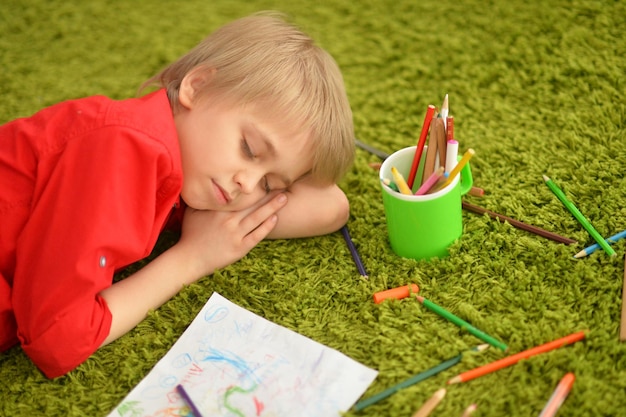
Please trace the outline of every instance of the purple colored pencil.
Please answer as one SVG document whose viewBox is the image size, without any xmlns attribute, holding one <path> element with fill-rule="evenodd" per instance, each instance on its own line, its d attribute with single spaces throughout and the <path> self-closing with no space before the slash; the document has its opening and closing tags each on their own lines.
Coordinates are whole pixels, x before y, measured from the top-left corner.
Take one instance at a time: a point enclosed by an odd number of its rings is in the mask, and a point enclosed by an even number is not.
<svg viewBox="0 0 626 417">
<path fill-rule="evenodd" d="M 202 415 L 191 399 L 187 392 L 182 385 L 178 384 L 176 387 L 177 392 L 179 393 L 191 410 L 194 416 L 197 417 L 202 417 Z"/>
<path fill-rule="evenodd" d="M 368 277 L 368 276 L 363 264 L 354 244 L 350 236 L 347 226 L 344 225 L 341 229 L 342 234 L 346 242 L 351 254 L 354 261 L 360 274 L 364 277 Z"/>
</svg>

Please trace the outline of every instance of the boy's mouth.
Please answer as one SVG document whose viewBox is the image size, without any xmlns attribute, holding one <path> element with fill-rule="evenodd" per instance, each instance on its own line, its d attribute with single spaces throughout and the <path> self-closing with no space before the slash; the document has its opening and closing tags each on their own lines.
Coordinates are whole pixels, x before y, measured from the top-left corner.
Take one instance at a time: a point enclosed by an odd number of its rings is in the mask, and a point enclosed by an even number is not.
<svg viewBox="0 0 626 417">
<path fill-rule="evenodd" d="M 219 203 L 224 205 L 229 203 L 231 200 L 231 198 L 226 191 L 222 188 L 214 181 L 213 182 L 216 197 Z"/>
</svg>

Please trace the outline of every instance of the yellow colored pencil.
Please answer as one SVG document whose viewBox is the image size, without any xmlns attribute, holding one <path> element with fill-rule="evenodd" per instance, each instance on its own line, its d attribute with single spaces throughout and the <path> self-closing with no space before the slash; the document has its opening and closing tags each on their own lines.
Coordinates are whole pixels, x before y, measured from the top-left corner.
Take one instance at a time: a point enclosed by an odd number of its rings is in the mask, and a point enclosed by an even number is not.
<svg viewBox="0 0 626 417">
<path fill-rule="evenodd" d="M 404 178 L 400 173 L 395 167 L 391 167 L 391 171 L 394 178 L 396 184 L 398 188 L 402 194 L 411 195 L 413 194 L 411 190 L 406 182 Z"/>
<path fill-rule="evenodd" d="M 471 148 L 466 151 L 462 157 L 452 170 L 451 170 L 447 179 L 439 189 L 442 189 L 448 186 L 454 179 L 474 155 L 475 151 Z"/>
</svg>

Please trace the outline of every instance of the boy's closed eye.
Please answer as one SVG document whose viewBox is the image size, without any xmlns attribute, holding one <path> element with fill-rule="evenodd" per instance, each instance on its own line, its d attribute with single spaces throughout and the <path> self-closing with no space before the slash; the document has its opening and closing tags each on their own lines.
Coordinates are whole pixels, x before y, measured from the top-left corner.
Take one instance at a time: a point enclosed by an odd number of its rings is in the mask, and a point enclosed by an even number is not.
<svg viewBox="0 0 626 417">
<path fill-rule="evenodd" d="M 252 160 L 256 159 L 257 157 L 252 150 L 248 142 L 245 138 L 241 138 L 241 144 L 242 150 L 246 157 Z M 268 180 L 267 176 L 264 176 L 261 182 L 261 186 L 262 186 L 266 194 L 269 194 L 272 190 Z"/>
</svg>

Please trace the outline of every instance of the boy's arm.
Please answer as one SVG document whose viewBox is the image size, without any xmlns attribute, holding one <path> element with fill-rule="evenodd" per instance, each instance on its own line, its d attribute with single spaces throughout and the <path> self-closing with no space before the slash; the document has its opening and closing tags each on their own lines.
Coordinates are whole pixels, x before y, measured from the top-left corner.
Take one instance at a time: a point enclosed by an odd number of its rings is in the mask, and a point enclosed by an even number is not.
<svg viewBox="0 0 626 417">
<path fill-rule="evenodd" d="M 293 184 L 287 192 L 288 196 L 288 204 L 278 212 L 278 222 L 275 228 L 269 233 L 268 238 L 273 239 L 281 239 L 317 236 L 331 233 L 337 231 L 347 223 L 349 215 L 349 202 L 342 190 L 336 185 L 321 187 L 312 185 L 306 179 Z"/>
<path fill-rule="evenodd" d="M 115 283 L 100 292 L 112 314 L 112 320 L 109 334 L 103 344 L 110 343 L 136 326 L 150 310 L 156 309 L 180 291 L 184 285 L 188 285 L 205 276 L 242 258 L 272 230 L 278 220 L 274 213 L 286 204 L 283 194 L 274 197 L 268 202 L 251 211 L 228 212 L 202 211 L 187 208 L 183 221 L 181 237 L 177 243 L 133 275 Z"/>
</svg>

